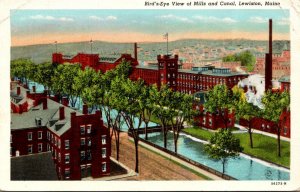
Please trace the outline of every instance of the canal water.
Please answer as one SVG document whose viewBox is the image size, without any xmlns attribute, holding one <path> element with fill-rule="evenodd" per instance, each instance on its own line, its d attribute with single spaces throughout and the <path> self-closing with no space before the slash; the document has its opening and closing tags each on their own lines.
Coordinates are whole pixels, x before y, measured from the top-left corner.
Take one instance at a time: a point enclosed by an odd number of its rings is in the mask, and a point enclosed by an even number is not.
<svg viewBox="0 0 300 192">
<path fill-rule="evenodd" d="M 227 162 L 225 168 L 225 174 L 229 175 L 239 180 L 289 180 L 290 177 L 289 170 L 257 159 L 255 159 L 243 154 L 241 154 L 238 158 L 234 159 L 230 158 Z M 204 150 L 205 142 L 186 134 L 180 134 L 178 141 L 178 153 L 190 159 L 200 163 L 218 171 L 222 173 L 222 162 L 211 159 Z M 148 141 L 149 141 L 159 146 L 163 147 L 163 136 L 161 132 L 157 133 L 148 133 Z M 173 133 L 168 133 L 167 145 L 167 149 L 174 151 Z M 140 136 L 143 138 L 143 135 Z"/>
</svg>

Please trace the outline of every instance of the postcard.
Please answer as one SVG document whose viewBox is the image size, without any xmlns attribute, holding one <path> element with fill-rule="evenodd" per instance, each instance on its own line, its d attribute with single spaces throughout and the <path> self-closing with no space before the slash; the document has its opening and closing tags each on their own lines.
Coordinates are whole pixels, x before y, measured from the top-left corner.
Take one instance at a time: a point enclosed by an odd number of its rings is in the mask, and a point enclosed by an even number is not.
<svg viewBox="0 0 300 192">
<path fill-rule="evenodd" d="M 200 1 L 180 0 L 150 0 L 74 1 L 33 1 L 2 2 L 0 20 L 1 45 L 0 50 L 1 71 L 0 134 L 2 141 L 0 190 L 28 191 L 43 190 L 152 191 L 203 191 L 227 190 L 234 191 L 253 190 L 276 191 L 299 190 L 300 156 L 298 152 L 300 147 L 299 124 L 300 103 L 297 99 L 300 92 L 298 69 L 300 42 L 300 3 L 295 1 L 204 0 Z"/>
</svg>

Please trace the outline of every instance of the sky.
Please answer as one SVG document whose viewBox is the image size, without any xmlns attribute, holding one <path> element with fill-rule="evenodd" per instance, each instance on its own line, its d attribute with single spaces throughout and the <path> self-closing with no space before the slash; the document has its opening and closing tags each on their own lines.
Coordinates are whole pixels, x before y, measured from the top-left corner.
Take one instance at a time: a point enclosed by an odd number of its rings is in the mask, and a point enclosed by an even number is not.
<svg viewBox="0 0 300 192">
<path fill-rule="evenodd" d="M 280 9 L 258 10 L 244 10 L 240 9 L 232 10 L 225 9 L 203 10 L 144 10 L 140 9 L 124 10 L 110 10 L 104 9 L 97 10 L 11 10 L 11 34 L 12 46 L 16 46 L 36 44 L 47 44 L 57 41 L 58 43 L 88 41 L 92 39 L 96 40 L 112 42 L 160 42 L 165 41 L 162 36 L 168 32 L 169 41 L 184 39 L 198 38 L 207 39 L 238 39 L 243 38 L 257 40 L 268 40 L 268 19 L 273 18 L 273 39 L 289 39 L 289 11 Z"/>
</svg>

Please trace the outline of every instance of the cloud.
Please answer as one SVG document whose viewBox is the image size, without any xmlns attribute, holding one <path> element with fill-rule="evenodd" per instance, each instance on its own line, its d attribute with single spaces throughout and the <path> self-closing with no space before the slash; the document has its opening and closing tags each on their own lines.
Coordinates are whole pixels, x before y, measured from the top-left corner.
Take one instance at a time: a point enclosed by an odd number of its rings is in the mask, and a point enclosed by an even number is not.
<svg viewBox="0 0 300 192">
<path fill-rule="evenodd" d="M 74 20 L 73 18 L 63 17 L 57 17 L 57 18 L 52 16 L 36 15 L 32 16 L 31 16 L 28 18 L 35 20 L 47 20 L 52 21 L 50 20 L 55 21 L 53 20 L 58 21 L 74 21 Z"/>
<path fill-rule="evenodd" d="M 103 17 L 93 16 L 89 16 L 90 19 L 100 21 L 114 21 L 118 19 L 117 17 L 113 16 L 109 16 L 102 18 Z"/>
<path fill-rule="evenodd" d="M 233 23 L 237 23 L 238 21 L 229 17 L 221 18 L 219 18 L 211 16 L 207 17 L 201 16 L 194 16 L 193 18 L 197 20 L 198 20 L 208 23 L 226 23 L 228 24 Z"/>
<path fill-rule="evenodd" d="M 266 18 L 260 17 L 250 17 L 250 19 L 248 21 L 252 23 L 264 23 L 268 22 L 268 18 L 264 17 Z"/>
<path fill-rule="evenodd" d="M 289 18 L 282 18 L 276 22 L 278 23 L 276 24 L 281 25 L 289 25 L 290 23 L 290 22 Z"/>
<path fill-rule="evenodd" d="M 187 23 L 193 23 L 193 21 L 185 17 L 182 17 L 171 14 L 167 14 L 169 15 L 164 15 L 158 16 L 158 18 L 165 19 L 171 19 Z"/>
</svg>

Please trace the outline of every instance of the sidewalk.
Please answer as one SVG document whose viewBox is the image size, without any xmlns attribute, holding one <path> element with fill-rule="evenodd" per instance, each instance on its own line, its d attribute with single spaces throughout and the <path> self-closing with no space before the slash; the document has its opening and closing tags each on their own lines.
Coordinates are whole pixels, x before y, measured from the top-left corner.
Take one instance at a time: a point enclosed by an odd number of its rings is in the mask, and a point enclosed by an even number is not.
<svg viewBox="0 0 300 192">
<path fill-rule="evenodd" d="M 254 129 L 252 129 L 253 133 L 256 133 L 264 135 L 275 138 L 277 138 L 277 135 L 275 134 L 270 133 Z M 245 127 L 238 124 L 235 124 L 235 128 L 236 127 L 240 129 L 240 131 L 234 131 L 231 133 L 245 133 L 243 132 L 247 133 L 247 128 L 245 128 Z M 281 140 L 290 142 L 290 138 L 288 138 L 281 136 L 280 138 Z"/>
</svg>

